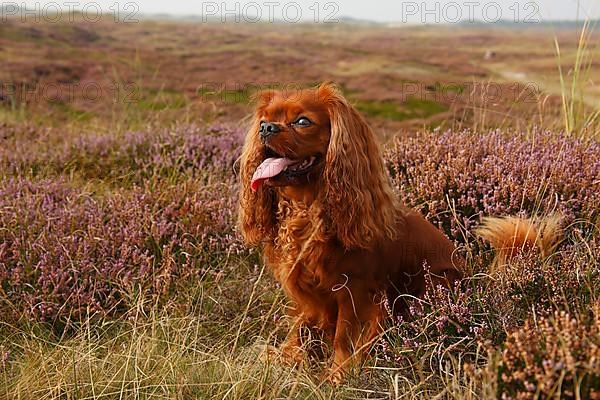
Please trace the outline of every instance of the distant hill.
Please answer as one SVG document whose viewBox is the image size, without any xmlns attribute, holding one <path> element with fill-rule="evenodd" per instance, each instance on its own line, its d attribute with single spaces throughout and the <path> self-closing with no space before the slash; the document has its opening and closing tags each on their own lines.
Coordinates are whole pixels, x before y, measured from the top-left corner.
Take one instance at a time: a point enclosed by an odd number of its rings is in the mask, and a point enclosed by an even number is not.
<svg viewBox="0 0 600 400">
<path fill-rule="evenodd" d="M 458 24 L 462 27 L 468 27 L 472 26 L 477 28 L 494 27 L 512 28 L 521 29 L 525 28 L 530 29 L 546 29 L 550 28 L 555 29 L 581 29 L 586 21 L 581 20 L 579 21 L 570 21 L 566 20 L 560 21 L 542 21 L 533 23 L 517 22 L 510 20 L 499 20 L 501 21 L 491 23 L 482 21 L 477 21 L 473 22 L 465 21 Z M 590 26 L 600 26 L 600 20 L 589 20 L 588 22 Z"/>
</svg>

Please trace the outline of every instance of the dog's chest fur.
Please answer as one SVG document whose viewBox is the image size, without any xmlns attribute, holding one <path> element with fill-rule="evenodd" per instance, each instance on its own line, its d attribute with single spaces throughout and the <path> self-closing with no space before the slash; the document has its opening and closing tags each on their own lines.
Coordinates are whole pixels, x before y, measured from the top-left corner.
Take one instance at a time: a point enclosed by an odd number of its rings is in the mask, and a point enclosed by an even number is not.
<svg viewBox="0 0 600 400">
<path fill-rule="evenodd" d="M 265 254 L 268 263 L 273 270 L 275 277 L 281 284 L 285 292 L 298 306 L 302 305 L 302 309 L 297 311 L 305 314 L 312 310 L 327 308 L 326 304 L 331 302 L 331 290 L 330 275 L 325 273 L 325 269 L 332 264 L 330 243 L 331 235 L 327 235 L 327 230 L 320 216 L 321 212 L 318 206 L 307 207 L 302 203 L 296 203 L 281 201 L 278 208 L 278 218 L 279 224 L 277 236 L 271 245 L 267 245 Z M 305 315 L 309 319 L 315 320 L 318 325 L 326 322 L 322 319 L 327 319 L 325 315 Z"/>
</svg>

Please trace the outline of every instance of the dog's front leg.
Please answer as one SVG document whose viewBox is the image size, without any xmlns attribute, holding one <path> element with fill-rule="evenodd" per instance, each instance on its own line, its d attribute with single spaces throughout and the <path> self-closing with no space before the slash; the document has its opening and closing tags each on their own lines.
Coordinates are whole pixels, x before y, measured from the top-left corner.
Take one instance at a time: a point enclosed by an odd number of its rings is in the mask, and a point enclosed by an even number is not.
<svg viewBox="0 0 600 400">
<path fill-rule="evenodd" d="M 373 340 L 378 334 L 383 310 L 381 304 L 371 290 L 363 285 L 359 284 L 353 286 L 345 285 L 338 290 L 336 295 L 338 310 L 336 329 L 333 343 L 334 351 L 333 363 L 328 374 L 328 379 L 334 383 L 340 383 L 346 374 L 361 367 L 362 362 Z"/>
<path fill-rule="evenodd" d="M 279 348 L 281 355 L 286 362 L 293 365 L 299 365 L 302 361 L 304 357 L 305 351 L 302 344 L 301 335 L 301 330 L 305 325 L 305 321 L 302 315 L 294 317 L 292 324 L 286 338 Z"/>
</svg>

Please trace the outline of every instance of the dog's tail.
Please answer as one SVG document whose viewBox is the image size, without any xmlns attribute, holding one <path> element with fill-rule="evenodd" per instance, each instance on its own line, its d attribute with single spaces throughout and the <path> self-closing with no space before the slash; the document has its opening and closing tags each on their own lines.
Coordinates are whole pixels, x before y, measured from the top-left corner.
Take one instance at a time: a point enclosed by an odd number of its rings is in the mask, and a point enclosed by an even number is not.
<svg viewBox="0 0 600 400">
<path fill-rule="evenodd" d="M 563 238 L 563 231 L 562 226 L 563 218 L 557 214 L 541 218 L 526 218 L 508 217 L 500 218 L 486 217 L 475 232 L 478 236 L 489 242 L 496 252 L 495 267 L 501 267 L 514 258 L 521 254 L 537 252 L 544 258 L 554 253 Z"/>
</svg>

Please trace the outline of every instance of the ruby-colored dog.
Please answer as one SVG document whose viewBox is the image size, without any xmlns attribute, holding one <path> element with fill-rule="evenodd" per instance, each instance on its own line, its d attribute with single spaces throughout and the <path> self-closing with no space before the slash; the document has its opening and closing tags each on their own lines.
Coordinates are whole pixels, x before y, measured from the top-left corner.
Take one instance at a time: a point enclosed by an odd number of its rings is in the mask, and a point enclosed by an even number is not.
<svg viewBox="0 0 600 400">
<path fill-rule="evenodd" d="M 239 217 L 242 233 L 248 245 L 262 245 L 266 262 L 294 305 L 295 322 L 288 337 L 281 347 L 282 355 L 294 361 L 300 361 L 303 355 L 299 330 L 304 326 L 318 329 L 333 342 L 334 355 L 329 377 L 336 382 L 342 379 L 344 373 L 357 363 L 379 331 L 380 323 L 386 315 L 383 300 L 388 299 L 396 311 L 402 311 L 403 301 L 393 301 L 403 294 L 421 296 L 425 291 L 424 264 L 428 265 L 435 284 L 447 285 L 460 277 L 459 267 L 462 261 L 454 255 L 454 246 L 443 234 L 420 215 L 403 207 L 394 196 L 374 134 L 362 117 L 332 84 L 322 84 L 319 88 L 286 92 L 266 91 L 259 94 L 254 123 L 247 136 L 241 160 L 241 195 Z"/>
<path fill-rule="evenodd" d="M 281 354 L 293 362 L 300 362 L 304 356 L 300 331 L 305 327 L 317 329 L 333 343 L 334 355 L 328 378 L 338 383 L 351 367 L 358 365 L 369 346 L 380 330 L 380 323 L 388 314 L 384 302 L 388 301 L 393 313 L 400 313 L 407 307 L 403 298 L 423 295 L 428 283 L 448 286 L 460 278 L 464 260 L 455 254 L 454 244 L 418 213 L 402 207 L 394 196 L 374 134 L 361 116 L 348 102 L 334 85 L 324 83 L 316 89 L 281 91 L 266 91 L 259 94 L 254 122 L 247 136 L 241 160 L 241 187 L 239 223 L 247 245 L 262 245 L 266 262 L 294 305 L 295 322 L 286 340 L 281 346 Z M 497 254 L 495 268 L 503 268 L 507 262 L 523 252 L 537 252 L 544 257 L 551 256 L 563 238 L 560 215 L 553 215 L 543 218 L 486 218 L 476 234 L 491 243 Z M 429 272 L 430 279 L 426 279 L 425 265 Z"/>
</svg>

